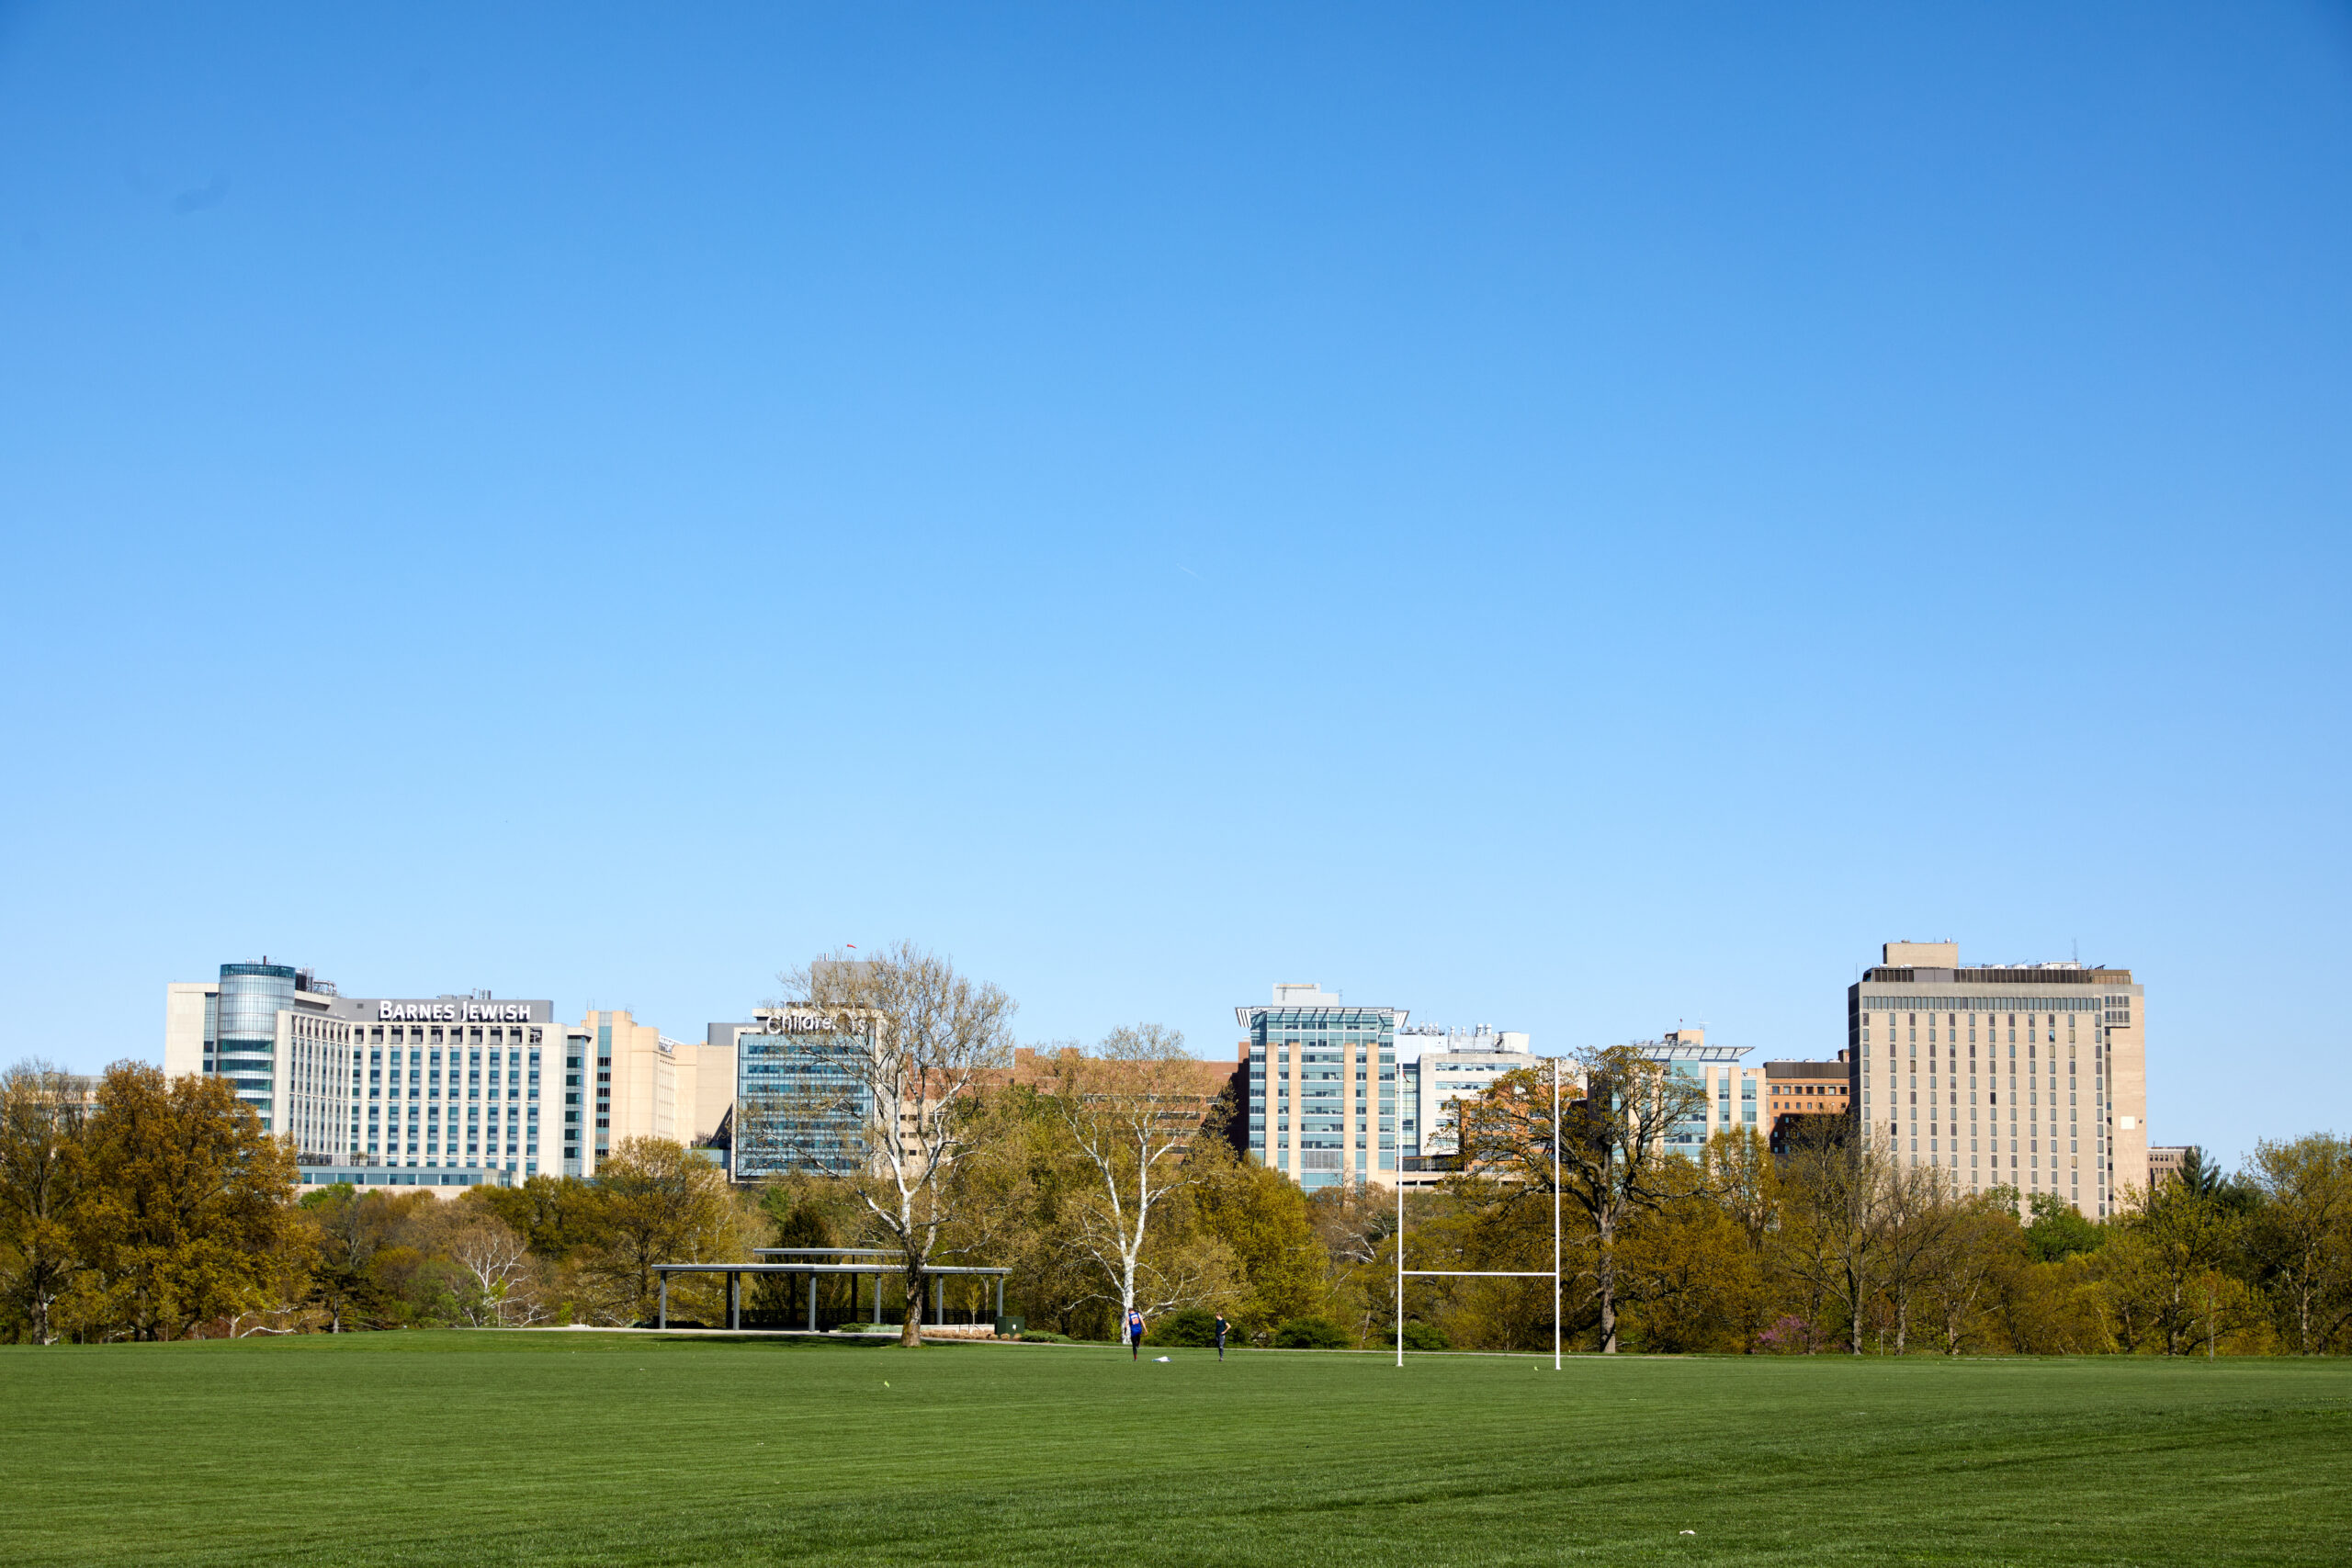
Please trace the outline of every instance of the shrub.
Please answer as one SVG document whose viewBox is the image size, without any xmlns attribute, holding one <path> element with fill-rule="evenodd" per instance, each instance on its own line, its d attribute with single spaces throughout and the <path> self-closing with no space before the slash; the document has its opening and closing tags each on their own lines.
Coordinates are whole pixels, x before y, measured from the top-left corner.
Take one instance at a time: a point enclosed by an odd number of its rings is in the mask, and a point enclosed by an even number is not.
<svg viewBox="0 0 2352 1568">
<path fill-rule="evenodd" d="M 1203 1309 L 1188 1308 L 1170 1313 L 1151 1325 L 1147 1333 L 1147 1344 L 1158 1347 L 1213 1347 L 1216 1342 L 1215 1314 Z"/>
<path fill-rule="evenodd" d="M 1025 1330 L 1018 1337 L 1023 1342 L 1032 1342 L 1065 1344 L 1077 1343 L 1069 1336 L 1049 1331 L 1038 1330 Z"/>
<path fill-rule="evenodd" d="M 1338 1325 L 1319 1317 L 1303 1317 L 1286 1321 L 1276 1329 L 1273 1337 L 1274 1348 L 1289 1348 L 1326 1349 L 1349 1348 L 1352 1342 Z"/>
<path fill-rule="evenodd" d="M 1432 1325 L 1408 1321 L 1403 1327 L 1403 1345 L 1406 1349 L 1416 1351 L 1440 1351 L 1452 1349 L 1450 1338 L 1443 1330 Z"/>
</svg>

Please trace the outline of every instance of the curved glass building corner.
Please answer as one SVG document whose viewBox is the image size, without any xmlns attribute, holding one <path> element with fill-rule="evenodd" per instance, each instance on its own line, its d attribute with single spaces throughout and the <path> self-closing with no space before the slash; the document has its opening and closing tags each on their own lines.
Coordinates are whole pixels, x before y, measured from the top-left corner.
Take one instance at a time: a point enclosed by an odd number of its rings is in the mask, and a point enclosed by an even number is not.
<svg viewBox="0 0 2352 1568">
<path fill-rule="evenodd" d="M 256 1108 L 266 1132 L 270 1130 L 277 1012 L 294 1009 L 297 971 L 293 966 L 266 964 L 225 964 L 220 966 L 217 1020 L 217 1074 L 231 1079 L 239 1100 Z"/>
</svg>

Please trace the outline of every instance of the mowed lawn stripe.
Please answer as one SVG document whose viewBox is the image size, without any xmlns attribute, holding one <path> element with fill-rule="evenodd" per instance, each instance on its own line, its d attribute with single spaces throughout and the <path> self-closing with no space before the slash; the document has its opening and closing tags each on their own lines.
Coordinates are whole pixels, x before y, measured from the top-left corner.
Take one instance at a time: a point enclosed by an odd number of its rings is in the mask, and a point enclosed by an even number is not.
<svg viewBox="0 0 2352 1568">
<path fill-rule="evenodd" d="M 1419 1357 L 1403 1371 L 1365 1355 L 1173 1352 L 1166 1364 L 1095 1348 L 942 1347 L 910 1355 L 887 1348 L 560 1334 L 447 1334 L 0 1351 L 0 1463 L 11 1506 L 0 1520 L 0 1562 L 45 1563 L 1224 1562 L 2336 1562 L 2352 1557 L 2352 1369 L 2328 1362 L 1984 1361 L 1817 1358 L 1571 1360 Z"/>
</svg>

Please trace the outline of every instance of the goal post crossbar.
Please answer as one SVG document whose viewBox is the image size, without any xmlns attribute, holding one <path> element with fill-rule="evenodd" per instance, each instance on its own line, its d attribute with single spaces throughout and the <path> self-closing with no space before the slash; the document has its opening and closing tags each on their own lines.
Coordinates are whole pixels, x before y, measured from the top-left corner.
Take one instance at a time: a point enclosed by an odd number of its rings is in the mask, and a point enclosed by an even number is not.
<svg viewBox="0 0 2352 1568">
<path fill-rule="evenodd" d="M 1401 1277 L 1462 1277 L 1552 1279 L 1555 1275 L 1549 1270 L 1529 1271 L 1499 1271 L 1470 1270 L 1406 1269 L 1398 1271 Z"/>
</svg>

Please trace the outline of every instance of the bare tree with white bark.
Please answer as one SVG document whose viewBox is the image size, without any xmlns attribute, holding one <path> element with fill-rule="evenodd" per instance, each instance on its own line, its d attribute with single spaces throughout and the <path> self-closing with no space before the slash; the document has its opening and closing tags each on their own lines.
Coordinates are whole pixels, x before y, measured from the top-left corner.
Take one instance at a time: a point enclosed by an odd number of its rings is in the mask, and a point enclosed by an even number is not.
<svg viewBox="0 0 2352 1568">
<path fill-rule="evenodd" d="M 1153 1023 L 1113 1030 L 1091 1058 L 1069 1051 L 1051 1059 L 1044 1097 L 1096 1182 L 1088 1201 L 1076 1208 L 1073 1247 L 1102 1274 L 1116 1297 L 1122 1322 L 1134 1311 L 1149 1314 L 1199 1302 L 1222 1279 L 1213 1258 L 1199 1249 L 1164 1246 L 1169 1205 L 1192 1181 L 1183 1159 L 1209 1109 L 1200 1063 L 1184 1054 L 1182 1033 Z"/>
<path fill-rule="evenodd" d="M 844 1176 L 872 1225 L 899 1252 L 907 1306 L 900 1345 L 919 1346 L 925 1292 L 942 1235 L 955 1221 L 945 1203 L 944 1179 L 974 1121 L 975 1089 L 1011 1059 L 1009 1024 L 1016 1004 L 999 987 L 958 974 L 947 959 L 901 941 L 871 958 L 838 953 L 783 977 L 791 998 L 769 1012 L 772 1026 L 815 1033 L 813 1066 L 754 1109 L 773 1137 L 803 1154 L 804 1163 Z"/>
<path fill-rule="evenodd" d="M 543 1320 L 548 1314 L 529 1288 L 534 1272 L 526 1239 L 503 1222 L 486 1217 L 461 1229 L 448 1245 L 448 1257 L 464 1270 L 474 1287 L 473 1300 L 463 1308 L 475 1325 L 525 1326 Z"/>
</svg>

